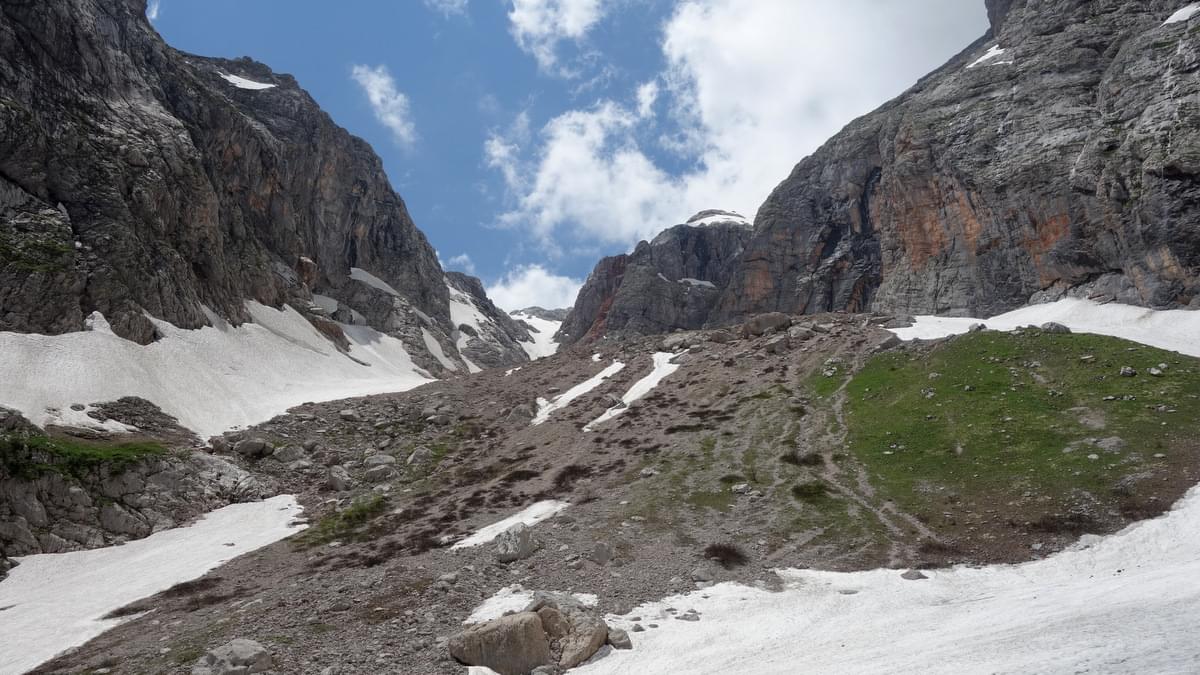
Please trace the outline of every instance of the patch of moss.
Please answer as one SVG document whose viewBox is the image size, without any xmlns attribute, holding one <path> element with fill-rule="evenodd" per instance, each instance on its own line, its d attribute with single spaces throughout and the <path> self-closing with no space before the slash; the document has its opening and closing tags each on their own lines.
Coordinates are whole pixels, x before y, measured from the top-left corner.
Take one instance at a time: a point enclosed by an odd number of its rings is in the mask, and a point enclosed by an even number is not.
<svg viewBox="0 0 1200 675">
<path fill-rule="evenodd" d="M 341 511 L 335 512 L 320 519 L 317 524 L 307 529 L 296 537 L 296 541 L 305 545 L 317 545 L 340 539 L 352 539 L 362 534 L 363 527 L 388 510 L 389 501 L 384 495 L 373 494 L 355 500 L 351 505 Z"/>
<path fill-rule="evenodd" d="M 166 454 L 168 450 L 163 445 L 152 442 L 112 443 L 47 437 L 42 435 L 26 436 L 0 436 L 0 465 L 9 475 L 29 479 L 51 472 L 80 477 L 97 470 L 106 470 L 110 473 L 116 473 L 148 458 Z"/>
</svg>

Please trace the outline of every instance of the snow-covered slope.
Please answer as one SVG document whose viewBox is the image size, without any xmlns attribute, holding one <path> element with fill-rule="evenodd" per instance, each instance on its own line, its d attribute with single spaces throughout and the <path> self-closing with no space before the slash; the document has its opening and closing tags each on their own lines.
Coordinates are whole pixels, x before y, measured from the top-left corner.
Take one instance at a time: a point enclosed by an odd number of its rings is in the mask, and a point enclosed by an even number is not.
<svg viewBox="0 0 1200 675">
<path fill-rule="evenodd" d="M 663 673 L 767 675 L 799 672 L 860 674 L 875 673 L 1196 673 L 1200 668 L 1200 643 L 1193 636 L 1200 614 L 1200 490 L 1194 490 L 1171 513 L 1103 539 L 1093 537 L 1072 550 L 1028 564 L 927 571 L 928 580 L 905 580 L 898 569 L 845 573 L 793 570 L 781 572 L 787 590 L 776 593 L 729 583 L 635 608 L 631 614 L 660 627 L 632 634 L 634 650 L 611 652 L 572 672 L 582 675 L 633 675 Z M 677 621 L 668 608 L 680 614 L 695 608 L 701 618 L 697 622 Z M 634 622 L 621 618 L 614 623 L 627 628 Z"/>
<path fill-rule="evenodd" d="M 0 331 L 0 405 L 16 409 L 38 425 L 57 420 L 71 405 L 110 401 L 125 396 L 139 396 L 154 403 L 202 438 L 233 428 L 262 422 L 300 403 L 406 390 L 433 380 L 428 374 L 413 364 L 402 343 L 367 326 L 340 324 L 350 343 L 349 355 L 340 352 L 301 315 L 289 307 L 278 310 L 251 301 L 245 306 L 255 322 L 232 327 L 227 324 L 193 330 L 180 329 L 167 322 L 153 320 L 162 339 L 143 346 L 114 335 L 99 314 L 90 319 L 92 330 L 51 336 Z"/>
<path fill-rule="evenodd" d="M 236 504 L 210 513 L 193 525 L 168 530 L 119 546 L 68 553 L 24 557 L 0 586 L 0 634 L 4 647 L 0 649 L 0 674 L 23 673 L 121 623 L 122 619 L 102 620 L 107 613 L 183 582 L 198 578 L 220 564 L 296 533 L 301 528 L 291 523 L 302 511 L 292 496 L 285 495 L 259 502 Z"/>
<path fill-rule="evenodd" d="M 537 400 L 538 410 L 531 424 L 536 426 L 545 423 L 555 411 L 565 408 L 574 400 L 588 393 L 600 385 L 608 378 L 620 372 L 626 365 L 619 361 L 614 361 L 609 366 L 587 380 L 576 385 L 551 400 L 539 397 Z"/>
<path fill-rule="evenodd" d="M 516 311 L 509 314 L 514 318 L 527 324 L 531 329 L 532 341 L 524 341 L 519 343 L 531 360 L 547 357 L 556 353 L 559 345 L 554 336 L 562 325 L 562 321 L 555 321 L 537 317 L 523 311 Z"/>
<path fill-rule="evenodd" d="M 1114 303 L 1102 304 L 1083 299 L 1067 298 L 1052 303 L 1029 306 L 987 319 L 926 316 L 916 317 L 912 327 L 893 330 L 902 339 L 934 339 L 967 332 L 972 325 L 982 323 L 989 328 L 999 330 L 1012 330 L 1019 327 L 1054 322 L 1065 325 L 1074 331 L 1119 337 L 1137 342 L 1194 356 L 1200 356 L 1200 311 L 1186 310 L 1159 311 Z"/>
<path fill-rule="evenodd" d="M 666 352 L 658 352 L 653 355 L 653 367 L 650 373 L 633 384 L 630 388 L 622 397 L 620 405 L 613 406 L 583 428 L 584 432 L 591 431 L 594 427 L 618 416 L 627 410 L 629 405 L 650 393 L 662 380 L 679 369 L 680 365 L 673 362 L 674 358 L 679 355 Z"/>
</svg>

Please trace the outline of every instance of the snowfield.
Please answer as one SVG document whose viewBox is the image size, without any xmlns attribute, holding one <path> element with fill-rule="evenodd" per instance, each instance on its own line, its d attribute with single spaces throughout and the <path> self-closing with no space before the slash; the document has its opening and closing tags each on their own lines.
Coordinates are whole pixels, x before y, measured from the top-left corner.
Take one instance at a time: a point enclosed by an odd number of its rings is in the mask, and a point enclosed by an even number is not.
<svg viewBox="0 0 1200 675">
<path fill-rule="evenodd" d="M 221 78 L 238 88 L 249 90 L 263 90 L 276 87 L 277 85 L 269 83 L 262 83 L 254 81 L 234 75 L 228 74 L 219 74 Z"/>
<path fill-rule="evenodd" d="M 988 319 L 917 316 L 913 327 L 892 330 L 902 340 L 921 339 L 935 339 L 967 332 L 971 325 L 982 323 L 991 329 L 1007 331 L 1023 326 L 1055 322 L 1065 325 L 1073 331 L 1119 337 L 1144 344 L 1185 354 L 1200 357 L 1200 311 L 1188 310 L 1172 310 L 1160 311 L 1115 303 L 1103 304 L 1081 299 L 1067 298 L 1052 303 L 1029 306 Z"/>
<path fill-rule="evenodd" d="M 283 539 L 303 529 L 292 522 L 303 511 L 292 496 L 286 495 L 258 502 L 231 505 L 208 514 L 193 525 L 168 530 L 119 546 L 68 553 L 26 556 L 0 585 L 0 631 L 5 647 L 0 650 L 0 675 L 23 673 L 92 638 L 128 619 L 102 619 L 107 613 L 204 574 L 231 559 Z"/>
<path fill-rule="evenodd" d="M 1004 54 L 1006 50 L 1002 48 L 998 45 L 994 45 L 982 56 L 967 66 L 967 69 L 971 69 L 982 64 L 992 60 Z M 998 62 L 993 65 L 999 65 L 1003 63 L 1012 63 L 1010 62 Z"/>
<path fill-rule="evenodd" d="M 559 346 L 554 337 L 561 326 L 561 322 L 543 319 L 518 311 L 509 313 L 515 320 L 522 321 L 529 325 L 533 330 L 531 331 L 532 341 L 519 342 L 531 360 L 547 357 L 556 353 Z"/>
<path fill-rule="evenodd" d="M 1168 25 L 1176 23 L 1188 22 L 1195 14 L 1200 13 L 1200 3 L 1192 3 L 1182 8 L 1170 16 L 1162 25 Z"/>
<path fill-rule="evenodd" d="M 125 396 L 138 396 L 153 402 L 203 439 L 233 428 L 260 423 L 300 403 L 409 390 L 433 379 L 412 362 L 402 342 L 368 327 L 340 324 L 351 343 L 349 355 L 340 352 L 292 307 L 278 310 L 250 301 L 246 306 L 254 321 L 234 328 L 221 321 L 217 326 L 188 330 L 152 318 L 162 339 L 145 346 L 117 337 L 98 313 L 88 321 L 93 330 L 51 336 L 0 331 L 0 404 L 18 410 L 36 424 L 79 421 L 67 416 L 71 405 L 110 401 Z"/>
<path fill-rule="evenodd" d="M 581 675 L 639 675 L 643 673 L 732 673 L 759 675 L 803 672 L 826 673 L 1200 673 L 1200 643 L 1194 635 L 1200 612 L 1200 490 L 1194 489 L 1172 512 L 1105 538 L 1090 538 L 1073 549 L 1033 563 L 928 571 L 929 580 L 902 580 L 900 570 L 839 573 L 798 570 L 780 571 L 787 588 L 775 593 L 729 583 L 638 607 L 630 614 L 661 627 L 632 635 L 633 651 L 612 652 L 571 672 Z M 700 622 L 678 621 L 665 610 L 700 612 Z M 631 628 L 629 619 L 609 617 L 619 627 Z"/>
<path fill-rule="evenodd" d="M 588 393 L 600 385 L 608 378 L 619 372 L 626 366 L 623 362 L 615 361 L 603 370 L 587 380 L 573 387 L 552 400 L 548 400 L 541 397 L 537 398 L 538 410 L 531 424 L 536 426 L 546 422 L 552 413 L 566 407 L 574 400 Z"/>
<path fill-rule="evenodd" d="M 610 408 L 604 413 L 591 422 L 584 426 L 583 431 L 591 431 L 594 427 L 618 416 L 627 410 L 629 405 L 650 393 L 662 380 L 679 369 L 680 365 L 673 363 L 673 359 L 679 355 L 665 352 L 658 352 L 653 355 L 653 367 L 651 373 L 634 383 L 621 399 L 622 404 Z"/>
<path fill-rule="evenodd" d="M 545 500 L 533 504 L 515 514 L 493 524 L 480 529 L 473 534 L 451 546 L 452 550 L 478 546 L 491 542 L 501 533 L 519 523 L 532 526 L 555 515 L 568 507 L 570 503 L 554 500 Z"/>
</svg>

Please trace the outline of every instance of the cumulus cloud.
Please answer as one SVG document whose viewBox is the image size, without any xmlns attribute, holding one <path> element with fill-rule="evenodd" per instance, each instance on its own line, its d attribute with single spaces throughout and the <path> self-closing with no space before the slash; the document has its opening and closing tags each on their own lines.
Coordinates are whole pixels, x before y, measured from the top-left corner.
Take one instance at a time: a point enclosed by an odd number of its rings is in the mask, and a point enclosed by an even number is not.
<svg viewBox="0 0 1200 675">
<path fill-rule="evenodd" d="M 887 3 L 876 0 L 848 0 L 814 10 L 814 2 L 753 2 L 749 0 L 684 0 L 664 25 L 662 48 L 665 65 L 658 78 L 635 88 L 626 100 L 603 100 L 586 108 L 563 112 L 543 125 L 533 149 L 496 134 L 485 148 L 489 163 L 503 174 L 515 204 L 501 221 L 525 227 L 542 242 L 559 241 L 564 233 L 583 241 L 635 243 L 706 208 L 723 208 L 751 215 L 794 165 L 854 118 L 882 104 L 967 45 L 987 28 L 982 3 L 940 0 Z"/>
<path fill-rule="evenodd" d="M 464 253 L 449 259 L 447 266 L 454 269 L 470 274 L 475 274 L 475 266 L 471 258 L 468 254 Z"/>
<path fill-rule="evenodd" d="M 380 65 L 373 67 L 362 65 L 355 65 L 352 70 L 352 77 L 365 93 L 377 120 L 391 131 L 396 142 L 403 147 L 410 147 L 415 143 L 417 136 L 415 126 L 411 119 L 410 106 L 407 96 L 400 91 L 386 66 Z"/>
<path fill-rule="evenodd" d="M 604 9 L 600 0 L 513 0 L 508 16 L 511 34 L 521 48 L 534 57 L 541 69 L 545 72 L 571 77 L 578 74 L 576 69 L 561 64 L 558 52 L 560 44 L 566 41 L 580 42 L 604 15 Z"/>
<path fill-rule="evenodd" d="M 161 3 L 160 0 L 150 0 L 147 9 L 146 16 L 151 21 L 155 21 L 158 19 L 161 7 Z"/>
<path fill-rule="evenodd" d="M 508 271 L 504 277 L 487 288 L 488 297 L 499 307 L 507 311 L 514 311 L 533 306 L 552 309 L 572 307 L 582 283 L 582 281 L 565 276 L 553 274 L 541 265 L 533 264 L 518 266 Z"/>
<path fill-rule="evenodd" d="M 468 0 L 423 0 L 426 7 L 433 11 L 438 12 L 448 17 L 452 15 L 465 15 L 468 4 Z"/>
</svg>

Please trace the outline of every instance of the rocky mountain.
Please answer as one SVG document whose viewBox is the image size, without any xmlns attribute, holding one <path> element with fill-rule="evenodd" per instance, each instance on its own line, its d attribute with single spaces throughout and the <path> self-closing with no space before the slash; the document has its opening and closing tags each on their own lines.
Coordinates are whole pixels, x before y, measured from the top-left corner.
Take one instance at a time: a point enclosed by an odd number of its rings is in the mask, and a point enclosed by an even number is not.
<svg viewBox="0 0 1200 675">
<path fill-rule="evenodd" d="M 1054 297 L 1069 291 L 1102 295 L 1145 306 L 1200 306 L 1200 106 L 1200 49 L 1194 21 L 1165 22 L 1182 6 L 1180 1 L 987 0 L 991 28 L 986 35 L 896 99 L 852 123 L 797 166 L 758 210 L 753 236 L 730 284 L 724 288 L 713 321 L 726 322 L 759 311 L 887 310 L 896 312 L 989 315 L 1024 304 L 1034 295 Z"/>
<path fill-rule="evenodd" d="M 447 272 L 446 277 L 450 295 L 451 319 L 456 331 L 454 335 L 457 350 L 469 365 L 478 368 L 498 367 L 525 360 L 514 356 L 525 352 L 520 343 L 534 340 L 528 328 L 495 306 L 488 297 L 481 280 L 458 272 Z"/>
<path fill-rule="evenodd" d="M 729 284 L 752 233 L 750 223 L 740 215 L 724 211 L 710 210 L 699 213 L 683 224 L 667 229 L 648 242 L 641 241 L 632 253 L 605 258 L 599 262 L 579 292 L 575 305 L 564 319 L 558 338 L 564 345 L 605 335 L 666 333 L 675 328 L 696 329 L 707 324 L 724 288 Z"/>
<path fill-rule="evenodd" d="M 182 53 L 166 45 L 145 18 L 146 0 L 65 0 L 61 2 L 5 2 L 0 15 L 0 330 L 54 334 L 83 330 L 87 316 L 100 311 L 118 335 L 144 344 L 156 340 L 157 330 L 147 315 L 187 328 L 247 321 L 247 300 L 275 307 L 291 305 L 337 343 L 342 324 L 366 324 L 403 340 L 415 363 L 436 374 L 465 366 L 457 354 L 450 290 L 433 250 L 388 182 L 380 161 L 367 144 L 338 127 L 294 79 L 248 59 L 230 61 Z M 511 347 L 524 331 L 502 318 L 490 328 L 499 337 L 486 355 L 471 350 L 481 362 L 502 364 L 526 362 L 524 351 Z"/>
</svg>

